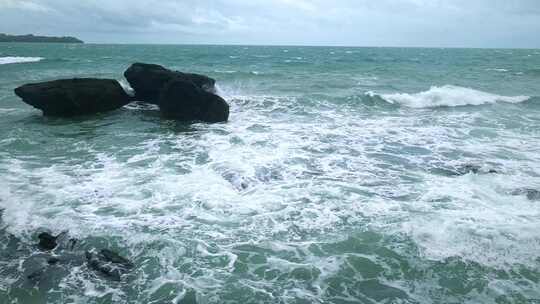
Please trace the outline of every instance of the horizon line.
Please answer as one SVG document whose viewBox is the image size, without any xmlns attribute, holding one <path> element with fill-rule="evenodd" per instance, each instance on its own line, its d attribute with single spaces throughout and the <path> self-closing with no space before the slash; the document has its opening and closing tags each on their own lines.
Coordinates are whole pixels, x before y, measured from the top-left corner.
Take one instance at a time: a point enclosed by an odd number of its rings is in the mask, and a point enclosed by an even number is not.
<svg viewBox="0 0 540 304">
<path fill-rule="evenodd" d="M 323 44 L 264 44 L 224 43 L 187 43 L 165 42 L 161 43 L 139 42 L 116 42 L 112 43 L 108 42 L 88 42 L 84 41 L 83 44 L 94 45 L 151 45 L 174 46 L 228 46 L 251 47 L 323 47 L 330 48 L 328 47 L 345 48 L 395 48 L 440 49 L 497 49 L 530 50 L 539 50 L 540 47 L 524 47 L 520 46 L 512 47 L 497 47 L 487 46 L 483 47 L 479 46 L 429 46 L 415 45 L 409 46 L 387 45 L 354 45 L 338 44 L 334 45 L 330 44 L 327 45 Z M 20 43 L 26 43 L 25 41 Z M 32 41 L 27 43 L 33 43 Z"/>
</svg>

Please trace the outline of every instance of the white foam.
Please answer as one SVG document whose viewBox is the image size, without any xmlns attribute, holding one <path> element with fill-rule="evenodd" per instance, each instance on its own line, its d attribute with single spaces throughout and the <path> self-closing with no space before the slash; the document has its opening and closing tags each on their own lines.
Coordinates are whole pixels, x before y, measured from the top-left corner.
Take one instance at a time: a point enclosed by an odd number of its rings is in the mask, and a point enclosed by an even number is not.
<svg viewBox="0 0 540 304">
<path fill-rule="evenodd" d="M 39 57 L 13 57 L 10 56 L 6 57 L 0 57 L 0 65 L 8 64 L 23 63 L 38 62 L 44 59 L 45 58 Z"/>
<path fill-rule="evenodd" d="M 285 275 L 296 269 L 316 267 L 320 272 L 319 277 L 308 283 L 315 288 L 297 291 L 300 298 L 312 299 L 328 288 L 328 280 L 339 274 L 350 253 L 338 252 L 327 257 L 312 253 L 310 244 L 341 241 L 358 229 L 381 230 L 384 234 L 409 237 L 418 245 L 421 257 L 409 256 L 413 260 L 441 260 L 454 256 L 488 265 L 535 265 L 535 253 L 540 250 L 538 232 L 540 215 L 536 204 L 523 197 L 510 197 L 505 191 L 539 184 L 540 179 L 526 174 L 469 175 L 455 178 L 443 177 L 385 162 L 379 155 L 402 159 L 410 165 L 436 159 L 447 160 L 447 152 L 458 148 L 465 155 L 482 155 L 483 162 L 501 162 L 500 151 L 512 151 L 514 157 L 501 165 L 506 170 L 540 172 L 537 139 L 524 129 L 498 128 L 494 130 L 503 141 L 456 137 L 456 130 L 448 125 L 459 125 L 459 132 L 465 134 L 473 130 L 471 124 L 480 114 L 448 113 L 437 117 L 441 123 L 418 126 L 415 117 L 364 114 L 362 109 L 341 108 L 329 103 L 315 109 L 303 105 L 295 96 L 262 95 L 251 83 L 233 83 L 217 88 L 230 103 L 232 119 L 226 124 L 195 124 L 186 133 L 171 132 L 169 123 L 161 122 L 165 132 L 149 132 L 136 143 L 124 146 L 122 140 L 139 133 L 142 129 L 107 133 L 115 147 L 103 147 L 100 139 L 72 139 L 79 159 L 61 158 L 54 161 L 13 157 L 7 150 L 0 150 L 0 204 L 5 210 L 4 218 L 9 232 L 19 237 L 28 237 L 37 230 L 49 227 L 56 233 L 67 230 L 77 238 L 97 237 L 122 239 L 122 245 L 138 260 L 149 258 L 143 267 L 134 272 L 136 288 L 158 295 L 170 287 L 175 299 L 184 297 L 184 286 L 217 299 L 223 289 L 234 287 L 236 261 L 244 263 L 237 247 L 249 243 L 258 248 L 243 253 L 266 255 L 265 267 Z M 102 284 L 77 273 L 77 282 L 62 290 L 68 294 L 81 285 L 86 298 L 101 297 Z M 242 283 L 247 289 L 260 290 L 261 285 L 268 284 L 266 290 L 284 291 L 283 284 L 267 279 L 251 280 L 244 275 Z M 423 154 L 388 151 L 419 147 L 428 151 Z M 409 194 L 422 196 L 409 202 L 392 198 Z M 188 266 L 202 275 L 192 276 L 177 265 Z M 248 264 L 249 275 L 262 264 Z M 434 118 L 431 112 L 418 119 Z M 248 182 L 247 188 L 240 187 L 242 179 Z M 384 267 L 384 262 L 373 259 Z"/>
<path fill-rule="evenodd" d="M 489 68 L 487 69 L 485 70 L 487 71 L 491 71 L 502 72 L 506 72 L 510 71 L 508 69 L 500 68 Z"/>
<path fill-rule="evenodd" d="M 528 100 L 530 96 L 504 96 L 481 91 L 469 88 L 450 85 L 446 85 L 441 87 L 433 86 L 428 91 L 412 94 L 405 93 L 385 94 L 376 94 L 372 92 L 367 92 L 366 95 L 372 96 L 377 95 L 389 102 L 403 105 L 408 107 L 417 108 L 423 108 L 440 107 L 444 106 L 449 107 L 472 105 L 492 104 L 497 102 L 518 103 Z"/>
<path fill-rule="evenodd" d="M 425 194 L 412 208 L 425 215 L 412 218 L 402 226 L 403 230 L 411 235 L 415 241 L 421 248 L 424 255 L 429 259 L 440 260 L 455 256 L 463 257 L 487 265 L 500 267 L 517 263 L 534 265 L 536 256 L 531 253 L 540 251 L 540 245 L 537 232 L 540 227 L 538 220 L 540 213 L 536 202 L 529 201 L 523 197 L 513 197 L 504 194 L 503 189 L 508 188 L 512 189 L 519 188 L 527 178 L 523 176 L 493 175 L 476 175 L 472 174 L 457 178 L 437 177 L 429 177 Z M 453 198 L 448 203 L 435 203 L 434 199 L 442 197 Z"/>
<path fill-rule="evenodd" d="M 136 96 L 135 95 L 135 91 L 134 90 L 127 81 L 128 80 L 122 79 L 121 79 L 117 81 L 119 82 L 119 83 L 125 92 L 127 94 L 132 97 Z"/>
</svg>

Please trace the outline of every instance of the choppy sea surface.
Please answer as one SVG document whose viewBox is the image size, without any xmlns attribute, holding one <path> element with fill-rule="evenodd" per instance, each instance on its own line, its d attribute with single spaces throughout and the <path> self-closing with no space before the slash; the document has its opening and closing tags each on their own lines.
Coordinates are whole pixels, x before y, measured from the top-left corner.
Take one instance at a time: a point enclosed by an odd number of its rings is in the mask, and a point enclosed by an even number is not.
<svg viewBox="0 0 540 304">
<path fill-rule="evenodd" d="M 446 303 L 540 303 L 540 200 L 522 189 L 540 189 L 540 50 L 305 47 L 124 45 L 0 44 L 0 210 L 0 303 Z M 155 108 L 136 104 L 105 114 L 69 119 L 43 117 L 39 111 L 21 102 L 12 91 L 21 84 L 70 77 L 104 77 L 122 80 L 123 70 L 136 61 L 161 64 L 177 70 L 202 73 L 217 79 L 220 94 L 231 104 L 231 115 L 228 123 L 187 125 L 162 119 Z M 131 259 L 136 267 L 118 283 L 89 269 L 87 263 L 48 266 L 33 262 L 39 254 L 36 235 L 44 230 L 56 234 L 66 231 L 79 241 L 77 251 L 108 247 Z M 28 274 L 43 268 L 46 275 L 29 280 Z"/>
</svg>

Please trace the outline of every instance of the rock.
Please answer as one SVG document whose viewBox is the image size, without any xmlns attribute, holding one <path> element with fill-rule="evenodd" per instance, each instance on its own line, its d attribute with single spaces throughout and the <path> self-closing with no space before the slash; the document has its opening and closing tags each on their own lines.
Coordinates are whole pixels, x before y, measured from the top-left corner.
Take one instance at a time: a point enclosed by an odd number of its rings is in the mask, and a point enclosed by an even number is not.
<svg viewBox="0 0 540 304">
<path fill-rule="evenodd" d="M 60 262 L 61 260 L 58 258 L 56 257 L 52 257 L 47 260 L 47 264 L 52 265 L 54 265 Z"/>
<path fill-rule="evenodd" d="M 135 91 L 135 99 L 159 105 L 163 117 L 185 121 L 223 122 L 228 120 L 229 112 L 229 106 L 223 99 L 215 94 L 215 80 L 203 75 L 178 72 L 169 70 L 159 65 L 139 63 L 135 63 L 126 70 L 124 75 L 131 86 Z"/>
<path fill-rule="evenodd" d="M 499 172 L 494 169 L 486 169 L 481 166 L 473 164 L 466 164 L 451 168 L 434 168 L 429 171 L 436 174 L 448 176 L 463 176 L 469 174 L 498 174 Z"/>
<path fill-rule="evenodd" d="M 68 233 L 69 232 L 65 231 L 60 233 L 56 236 L 54 236 L 46 232 L 41 233 L 38 235 L 39 241 L 38 245 L 41 249 L 46 250 L 52 250 L 59 246 L 63 249 L 73 250 L 77 241 L 76 239 L 71 239 L 67 240 Z"/>
<path fill-rule="evenodd" d="M 496 174 L 499 172 L 493 169 L 484 169 L 480 166 L 471 164 L 467 164 L 459 167 L 455 170 L 456 174 L 459 175 L 465 175 L 470 173 L 477 174 Z"/>
<path fill-rule="evenodd" d="M 540 201 L 540 191 L 533 189 L 527 189 L 527 198 L 532 201 Z"/>
<path fill-rule="evenodd" d="M 88 251 L 85 253 L 88 264 L 90 268 L 101 273 L 111 279 L 116 281 L 120 281 L 123 274 L 125 274 L 133 267 L 133 263 L 127 259 L 110 250 L 105 249 L 97 253 L 94 251 Z"/>
<path fill-rule="evenodd" d="M 182 121 L 201 121 L 213 123 L 216 122 L 223 122 L 228 120 L 229 112 L 229 105 L 220 97 L 214 94 L 201 89 L 191 82 L 180 79 L 169 81 L 162 90 L 159 100 L 160 110 L 164 117 L 175 119 Z"/>
<path fill-rule="evenodd" d="M 135 98 L 138 100 L 150 103 L 158 104 L 160 97 L 162 88 L 170 81 L 176 79 L 180 79 L 192 83 L 202 90 L 215 93 L 215 80 L 204 75 L 188 73 L 184 73 L 167 69 L 162 66 L 154 64 L 134 63 L 125 71 L 124 75 L 127 80 L 136 93 Z"/>
<path fill-rule="evenodd" d="M 511 192 L 511 194 L 517 196 L 522 195 L 526 195 L 527 199 L 533 201 L 540 201 L 540 191 L 535 189 L 525 188 L 521 189 L 517 189 Z"/>
<path fill-rule="evenodd" d="M 39 241 L 38 245 L 40 249 L 45 250 L 53 250 L 58 245 L 56 241 L 57 237 L 45 232 L 38 234 Z"/>
<path fill-rule="evenodd" d="M 45 273 L 49 265 L 52 265 L 47 261 L 55 257 L 45 253 L 39 253 L 31 255 L 22 262 L 23 275 L 30 279 L 37 279 L 41 277 L 41 275 Z"/>
<path fill-rule="evenodd" d="M 106 249 L 101 249 L 100 253 L 106 261 L 117 264 L 121 264 L 128 268 L 132 268 L 133 266 L 132 262 L 116 253 L 110 250 Z"/>
<path fill-rule="evenodd" d="M 74 267 L 78 267 L 83 264 L 75 265 L 63 264 L 63 259 L 59 257 L 50 255 L 48 254 L 41 253 L 30 256 L 22 263 L 23 272 L 21 278 L 24 278 L 21 287 L 30 288 L 36 287 L 42 290 L 49 290 L 52 288 L 58 287 L 62 280 L 65 279 Z M 32 284 L 27 286 L 26 283 Z"/>
<path fill-rule="evenodd" d="M 108 79 L 80 78 L 76 79 L 65 79 L 24 85 L 15 89 L 15 94 L 24 100 L 24 102 L 43 111 L 44 115 L 51 116 L 72 117 L 72 116 L 93 114 L 117 109 L 129 103 L 131 99 L 116 80 Z"/>
<path fill-rule="evenodd" d="M 35 281 L 40 280 L 43 275 L 45 274 L 45 270 L 44 268 L 35 271 L 26 276 L 27 278 L 27 279 Z"/>
</svg>

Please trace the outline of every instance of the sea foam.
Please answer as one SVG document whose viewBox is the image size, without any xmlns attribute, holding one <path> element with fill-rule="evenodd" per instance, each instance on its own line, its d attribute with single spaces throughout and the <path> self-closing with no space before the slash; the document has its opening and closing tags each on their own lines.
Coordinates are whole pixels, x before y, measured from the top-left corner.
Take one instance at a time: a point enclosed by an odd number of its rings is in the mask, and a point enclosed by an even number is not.
<svg viewBox="0 0 540 304">
<path fill-rule="evenodd" d="M 528 100 L 530 96 L 504 96 L 481 91 L 464 87 L 449 85 L 438 87 L 433 85 L 428 91 L 412 94 L 405 93 L 385 94 L 378 94 L 371 92 L 367 92 L 366 95 L 371 96 L 378 96 L 388 102 L 394 104 L 398 104 L 414 108 L 449 107 L 472 105 L 492 104 L 497 102 L 518 103 Z"/>
<path fill-rule="evenodd" d="M 23 63 L 38 62 L 44 59 L 45 58 L 39 57 L 0 57 L 0 65 L 8 64 Z"/>
</svg>

